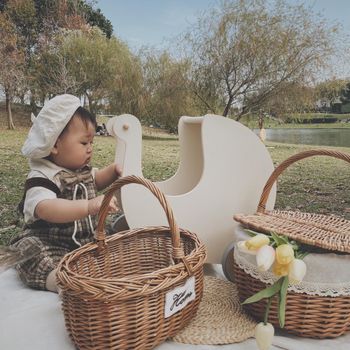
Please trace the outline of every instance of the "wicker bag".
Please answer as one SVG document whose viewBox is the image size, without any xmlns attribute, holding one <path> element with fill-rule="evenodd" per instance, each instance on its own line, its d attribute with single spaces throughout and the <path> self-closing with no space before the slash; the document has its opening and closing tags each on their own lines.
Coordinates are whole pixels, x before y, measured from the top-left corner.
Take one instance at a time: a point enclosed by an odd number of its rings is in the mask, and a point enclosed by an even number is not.
<svg viewBox="0 0 350 350">
<path fill-rule="evenodd" d="M 177 227 L 171 210 L 165 197 L 152 182 L 135 176 L 129 176 L 117 180 L 106 193 L 99 214 L 96 243 L 90 243 L 66 255 L 59 264 L 57 272 L 57 280 L 61 292 L 66 327 L 77 348 L 98 350 L 113 349 L 151 349 L 168 338 L 173 336 L 186 325 L 195 314 L 202 296 L 203 288 L 203 266 L 206 256 L 204 245 L 200 242 L 195 234 Z M 156 196 L 165 211 L 170 227 L 151 227 L 127 230 L 106 238 L 104 224 L 108 211 L 108 205 L 114 193 L 124 185 L 133 183 L 143 185 Z M 177 298 L 170 307 L 168 298 L 177 293 Z M 188 288 L 189 281 L 194 284 Z M 171 314 L 177 307 L 178 312 Z"/>
<path fill-rule="evenodd" d="M 237 214 L 233 217 L 245 227 L 264 233 L 275 232 L 306 244 L 336 252 L 350 253 L 350 221 L 339 217 L 290 211 L 282 211 L 276 210 L 266 211 L 265 206 L 271 189 L 278 177 L 288 166 L 297 161 L 308 157 L 321 155 L 333 157 L 350 162 L 350 154 L 329 150 L 311 150 L 296 154 L 283 162 L 276 168 L 268 180 L 263 190 L 256 214 L 250 215 Z M 305 293 L 299 293 L 288 291 L 287 297 L 284 328 L 291 333 L 301 336 L 317 338 L 333 338 L 341 335 L 350 329 L 350 296 L 346 295 L 333 297 L 329 296 L 310 295 Z M 266 287 L 265 283 L 247 273 L 235 261 L 234 266 L 234 273 L 241 300 L 245 299 Z M 261 320 L 264 314 L 267 301 L 264 299 L 256 303 L 244 305 L 247 311 L 255 317 Z M 278 299 L 276 295 L 272 301 L 269 316 L 269 320 L 274 326 L 279 327 L 278 314 Z"/>
</svg>

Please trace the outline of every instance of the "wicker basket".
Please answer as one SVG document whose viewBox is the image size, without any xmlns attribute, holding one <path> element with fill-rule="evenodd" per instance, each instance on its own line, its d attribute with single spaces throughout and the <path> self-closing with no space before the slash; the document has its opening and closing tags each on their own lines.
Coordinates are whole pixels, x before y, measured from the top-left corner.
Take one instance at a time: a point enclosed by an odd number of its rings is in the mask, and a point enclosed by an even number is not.
<svg viewBox="0 0 350 350">
<path fill-rule="evenodd" d="M 174 220 L 173 214 L 164 196 L 152 182 L 135 176 L 129 176 L 117 180 L 110 188 L 106 194 L 100 210 L 97 231 L 97 243 L 90 243 L 66 255 L 59 264 L 57 272 L 57 282 L 62 291 L 63 310 L 67 330 L 77 348 L 98 350 L 113 349 L 151 349 L 168 338 L 173 336 L 186 325 L 195 314 L 202 296 L 203 288 L 203 266 L 206 256 L 205 248 L 195 234 L 178 228 Z M 130 183 L 144 185 L 156 196 L 165 211 L 170 227 L 151 227 L 127 230 L 106 238 L 104 230 L 104 224 L 108 211 L 108 205 L 115 191 Z M 164 314 L 167 307 L 165 299 L 174 288 L 182 288 L 194 277 L 194 284 L 192 294 L 193 300 L 187 303 L 182 309 L 170 316 Z"/>
<path fill-rule="evenodd" d="M 350 221 L 334 216 L 321 215 L 289 211 L 266 211 L 265 206 L 271 189 L 280 174 L 290 165 L 299 160 L 309 157 L 319 155 L 330 156 L 350 162 L 350 154 L 343 153 L 330 150 L 311 150 L 296 154 L 283 162 L 276 168 L 268 180 L 262 193 L 256 215 L 246 215 L 238 214 L 233 217 L 245 227 L 261 232 L 267 233 L 272 231 L 289 237 L 303 243 L 334 251 L 350 253 Z M 340 296 L 334 297 L 311 295 L 304 293 L 296 293 L 288 291 L 287 297 L 284 329 L 296 335 L 315 338 L 333 338 L 341 335 L 350 329 L 350 296 Z M 248 274 L 235 263 L 234 266 L 235 280 L 239 289 L 240 299 L 244 300 L 267 286 L 264 283 Z M 263 319 L 267 300 L 261 300 L 260 302 L 244 305 L 247 311 L 259 320 Z M 273 299 L 269 315 L 269 320 L 274 326 L 279 327 L 278 316 L 278 299 L 276 295 Z"/>
</svg>

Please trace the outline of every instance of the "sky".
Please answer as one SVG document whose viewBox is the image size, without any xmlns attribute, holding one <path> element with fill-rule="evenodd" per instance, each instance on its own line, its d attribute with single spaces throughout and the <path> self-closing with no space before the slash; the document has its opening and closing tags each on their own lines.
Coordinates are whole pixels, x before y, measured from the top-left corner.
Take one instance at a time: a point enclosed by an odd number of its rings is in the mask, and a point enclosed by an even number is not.
<svg viewBox="0 0 350 350">
<path fill-rule="evenodd" d="M 167 40 L 172 38 L 184 31 L 190 24 L 194 23 L 197 17 L 208 8 L 217 4 L 217 0 L 96 0 L 96 7 L 100 8 L 102 12 L 112 23 L 114 29 L 115 35 L 128 43 L 133 48 L 141 47 L 143 45 L 148 45 L 160 47 L 166 44 Z M 336 21 L 342 24 L 345 30 L 350 33 L 350 0 L 289 0 L 288 2 L 292 4 L 304 3 L 308 6 L 312 6 L 315 12 L 320 12 L 331 22 Z"/>
<path fill-rule="evenodd" d="M 170 39 L 179 34 L 195 21 L 199 14 L 217 1 L 214 0 L 97 0 L 96 7 L 100 8 L 105 17 L 109 19 L 113 26 L 115 35 L 128 43 L 131 48 L 136 49 L 144 45 L 160 48 L 164 46 Z"/>
<path fill-rule="evenodd" d="M 199 15 L 209 8 L 218 4 L 218 0 L 96 0 L 96 7 L 101 9 L 102 13 L 110 20 L 113 26 L 115 35 L 127 43 L 130 48 L 135 51 L 143 46 L 151 46 L 160 49 L 168 46 L 174 38 L 195 22 Z M 287 0 L 289 3 L 294 4 L 304 3 L 307 7 L 311 6 L 316 13 L 321 13 L 331 23 L 337 22 L 341 24 L 346 32 L 350 35 L 350 0 Z M 349 68 L 344 70 L 350 73 L 350 63 Z"/>
</svg>

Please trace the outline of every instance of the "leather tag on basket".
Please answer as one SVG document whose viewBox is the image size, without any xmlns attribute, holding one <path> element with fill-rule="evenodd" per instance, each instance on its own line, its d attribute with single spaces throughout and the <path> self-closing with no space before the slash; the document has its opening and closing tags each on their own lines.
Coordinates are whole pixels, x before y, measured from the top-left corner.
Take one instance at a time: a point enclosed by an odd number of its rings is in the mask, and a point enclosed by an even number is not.
<svg viewBox="0 0 350 350">
<path fill-rule="evenodd" d="M 183 309 L 188 303 L 194 300 L 196 295 L 195 290 L 195 277 L 193 276 L 188 279 L 184 285 L 175 288 L 167 292 L 165 298 L 165 307 L 164 314 L 165 318 L 167 318 L 179 311 Z"/>
</svg>

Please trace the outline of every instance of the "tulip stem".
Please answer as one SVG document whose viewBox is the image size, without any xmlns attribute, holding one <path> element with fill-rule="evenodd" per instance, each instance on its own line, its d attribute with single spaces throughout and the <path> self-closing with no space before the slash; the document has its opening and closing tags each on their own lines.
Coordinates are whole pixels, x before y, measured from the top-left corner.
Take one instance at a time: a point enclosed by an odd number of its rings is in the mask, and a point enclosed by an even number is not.
<svg viewBox="0 0 350 350">
<path fill-rule="evenodd" d="M 271 297 L 269 297 L 267 303 L 265 311 L 264 320 L 264 325 L 266 325 L 267 324 L 269 312 L 272 300 L 273 295 L 272 297 L 271 295 Z"/>
</svg>

